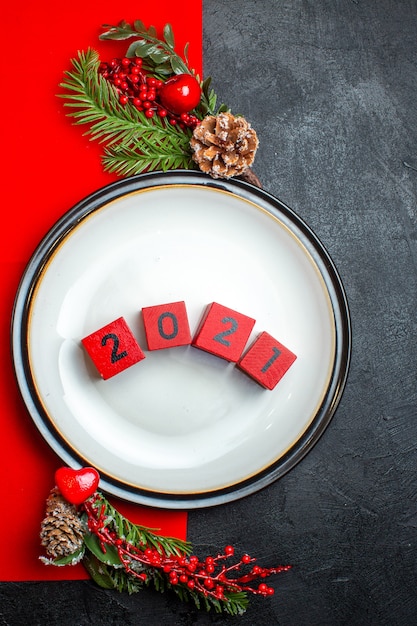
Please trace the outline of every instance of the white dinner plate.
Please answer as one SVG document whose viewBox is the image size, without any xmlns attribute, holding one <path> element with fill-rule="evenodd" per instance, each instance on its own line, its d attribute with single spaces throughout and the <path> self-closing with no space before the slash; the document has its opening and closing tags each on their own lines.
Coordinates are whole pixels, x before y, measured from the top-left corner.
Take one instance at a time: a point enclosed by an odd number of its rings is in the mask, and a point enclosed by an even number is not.
<svg viewBox="0 0 417 626">
<path fill-rule="evenodd" d="M 194 508 L 219 504 L 250 494 L 283 475 L 308 452 L 329 423 L 342 394 L 349 365 L 351 339 L 349 315 L 343 287 L 331 259 L 315 235 L 294 212 L 267 193 L 241 181 L 216 181 L 201 173 L 178 171 L 143 175 L 117 182 L 94 193 L 65 214 L 40 243 L 24 274 L 17 294 L 12 326 L 13 357 L 18 383 L 28 411 L 44 438 L 65 463 L 73 467 L 94 466 L 100 473 L 102 490 L 134 502 L 169 508 Z M 256 320 L 248 345 L 264 330 L 288 348 L 298 357 L 273 390 L 266 390 L 234 364 L 190 345 L 148 352 L 141 315 L 141 308 L 184 300 L 193 335 L 208 304 L 216 302 Z M 100 377 L 80 340 L 118 318 L 123 316 L 147 358 L 106 380 Z"/>
</svg>

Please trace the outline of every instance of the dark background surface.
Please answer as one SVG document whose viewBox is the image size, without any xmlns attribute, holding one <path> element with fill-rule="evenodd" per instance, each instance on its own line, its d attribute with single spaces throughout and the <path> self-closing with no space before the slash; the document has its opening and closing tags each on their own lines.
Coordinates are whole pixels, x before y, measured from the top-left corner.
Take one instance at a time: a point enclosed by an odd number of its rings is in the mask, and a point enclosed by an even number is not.
<svg viewBox="0 0 417 626">
<path fill-rule="evenodd" d="M 246 614 L 238 618 L 201 613 L 169 596 L 148 591 L 132 596 L 100 590 L 88 581 L 49 583 L 8 583 L 0 586 L 0 623 L 6 625 L 164 625 L 219 624 L 309 626 L 369 625 L 382 626 L 409 626 L 417 623 L 416 579 L 417 485 L 416 318 L 417 222 L 416 199 L 417 165 L 417 5 L 415 0 L 282 0 L 205 0 L 204 5 L 204 75 L 212 75 L 219 98 L 250 121 L 261 138 L 254 168 L 265 189 L 287 204 L 310 225 L 329 251 L 342 277 L 350 305 L 353 330 L 352 366 L 343 399 L 328 429 L 307 457 L 282 479 L 258 493 L 234 503 L 189 513 L 189 538 L 200 555 L 229 543 L 258 557 L 261 564 L 293 563 L 293 570 L 274 578 L 275 596 L 266 600 L 254 598 Z"/>
</svg>

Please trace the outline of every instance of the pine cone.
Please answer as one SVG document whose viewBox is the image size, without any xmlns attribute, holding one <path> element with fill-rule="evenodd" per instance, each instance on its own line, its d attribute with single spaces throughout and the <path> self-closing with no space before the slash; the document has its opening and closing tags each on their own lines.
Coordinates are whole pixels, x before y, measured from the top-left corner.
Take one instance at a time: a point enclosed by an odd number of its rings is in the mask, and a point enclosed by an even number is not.
<svg viewBox="0 0 417 626">
<path fill-rule="evenodd" d="M 204 173 L 208 173 L 214 178 L 228 178 L 241 175 L 253 162 L 259 142 L 255 131 L 243 117 L 236 117 L 229 113 L 221 113 L 216 116 L 206 116 L 194 131 L 190 143 L 193 154 L 193 159 Z"/>
<path fill-rule="evenodd" d="M 53 558 L 60 558 L 72 554 L 80 548 L 83 544 L 83 538 L 84 532 L 83 527 L 75 506 L 67 502 L 62 496 L 56 486 L 49 494 L 46 505 L 46 516 L 41 524 L 41 544 L 45 548 L 48 555 Z"/>
</svg>

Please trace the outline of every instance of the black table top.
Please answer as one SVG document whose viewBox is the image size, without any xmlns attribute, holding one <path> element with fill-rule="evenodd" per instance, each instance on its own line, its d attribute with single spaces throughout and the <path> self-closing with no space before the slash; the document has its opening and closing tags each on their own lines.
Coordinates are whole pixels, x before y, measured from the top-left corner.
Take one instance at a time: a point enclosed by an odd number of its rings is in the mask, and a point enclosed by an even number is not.
<svg viewBox="0 0 417 626">
<path fill-rule="evenodd" d="M 218 507 L 193 511 L 189 515 L 189 538 L 199 552 L 230 543 L 257 556 L 266 565 L 278 562 L 294 564 L 292 570 L 274 579 L 275 595 L 267 599 L 254 598 L 247 613 L 237 619 L 198 611 L 170 596 L 147 591 L 131 596 L 99 589 L 89 581 L 50 583 L 9 583 L 0 586 L 2 624 L 119 625 L 146 626 L 236 623 L 243 625 L 330 626 L 348 625 L 407 626 L 416 623 L 417 429 L 416 375 L 417 181 L 417 4 L 411 0 L 334 0 L 330 1 L 276 0 L 207 0 L 204 4 L 204 75 L 211 75 L 219 98 L 250 121 L 261 139 L 254 167 L 265 189 L 287 204 L 306 221 L 329 251 L 342 278 L 349 302 L 353 332 L 352 362 L 346 389 L 332 422 L 310 453 L 283 478 L 252 496 Z"/>
</svg>

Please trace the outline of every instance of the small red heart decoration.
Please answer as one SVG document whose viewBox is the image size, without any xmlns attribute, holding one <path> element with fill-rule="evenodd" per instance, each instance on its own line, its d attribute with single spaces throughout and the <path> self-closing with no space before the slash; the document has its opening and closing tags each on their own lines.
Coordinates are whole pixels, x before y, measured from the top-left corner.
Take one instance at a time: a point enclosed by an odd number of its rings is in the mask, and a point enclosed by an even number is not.
<svg viewBox="0 0 417 626">
<path fill-rule="evenodd" d="M 98 486 L 100 478 L 99 473 L 93 468 L 87 467 L 77 470 L 67 467 L 60 467 L 55 474 L 55 481 L 58 488 L 64 498 L 69 502 L 75 505 L 79 505 L 95 492 Z"/>
</svg>

